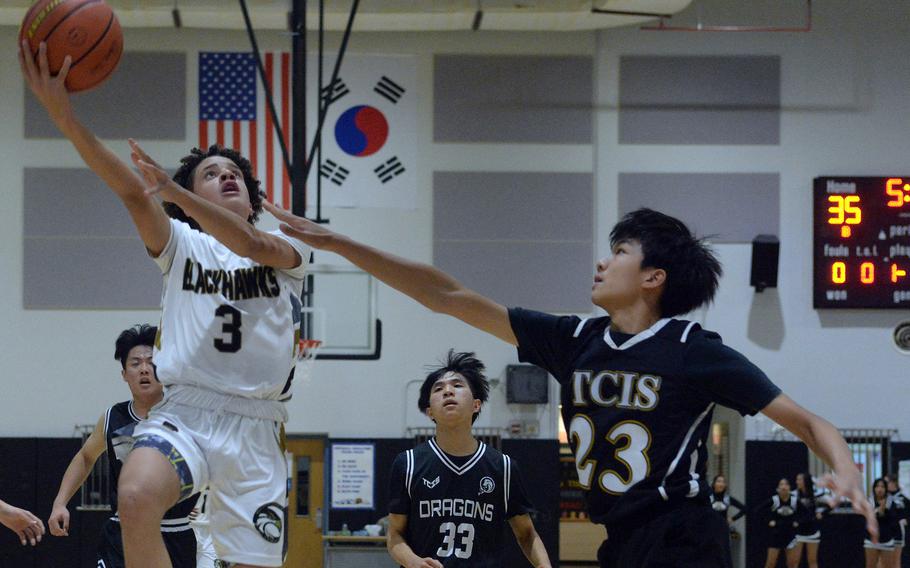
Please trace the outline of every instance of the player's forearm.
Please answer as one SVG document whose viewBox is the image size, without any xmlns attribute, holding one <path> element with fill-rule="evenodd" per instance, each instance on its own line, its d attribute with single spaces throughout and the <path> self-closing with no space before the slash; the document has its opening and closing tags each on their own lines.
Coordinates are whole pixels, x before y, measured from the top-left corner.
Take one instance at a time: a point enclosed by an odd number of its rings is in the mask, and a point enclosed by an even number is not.
<svg viewBox="0 0 910 568">
<path fill-rule="evenodd" d="M 543 543 L 536 530 L 530 539 L 523 539 L 518 541 L 525 556 L 535 568 L 551 568 L 551 563 Z"/>
<path fill-rule="evenodd" d="M 190 191 L 182 188 L 170 199 L 198 223 L 205 232 L 219 241 L 236 254 L 270 265 L 281 264 L 278 268 L 293 268 L 293 263 L 274 263 L 262 257 L 261 253 L 265 247 L 269 237 L 257 229 L 245 219 L 225 208 L 212 203 Z M 285 243 L 288 250 L 292 251 L 291 247 Z"/>
<path fill-rule="evenodd" d="M 65 507 L 76 492 L 86 479 L 94 463 L 89 463 L 83 453 L 79 452 L 71 461 L 64 474 L 57 494 L 52 505 L 56 506 L 60 505 Z"/>
<path fill-rule="evenodd" d="M 387 544 L 387 550 L 394 560 L 401 566 L 406 566 L 421 559 L 416 555 L 400 534 L 392 532 L 389 533 Z"/>
<path fill-rule="evenodd" d="M 63 117 L 53 118 L 60 130 L 71 142 L 86 165 L 108 185 L 124 202 L 137 201 L 152 201 L 145 194 L 145 190 L 141 180 L 134 170 L 125 162 L 119 158 L 108 148 L 71 113 Z"/>
<path fill-rule="evenodd" d="M 447 297 L 464 289 L 463 285 L 447 274 L 429 265 L 409 260 L 380 250 L 358 242 L 339 234 L 328 249 L 344 257 L 357 266 L 391 287 L 408 296 L 435 312 L 445 312 Z"/>
<path fill-rule="evenodd" d="M 803 432 L 795 432 L 816 455 L 832 468 L 839 475 L 849 475 L 856 476 L 860 475 L 846 442 L 838 430 L 828 421 L 816 415 L 812 415 L 808 421 Z"/>
</svg>

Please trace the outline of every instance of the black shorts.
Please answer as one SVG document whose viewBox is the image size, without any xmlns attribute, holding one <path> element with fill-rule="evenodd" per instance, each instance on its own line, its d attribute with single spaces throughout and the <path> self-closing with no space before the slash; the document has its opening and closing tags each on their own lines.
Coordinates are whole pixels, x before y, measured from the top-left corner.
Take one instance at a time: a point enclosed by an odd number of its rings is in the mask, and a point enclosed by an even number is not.
<svg viewBox="0 0 910 568">
<path fill-rule="evenodd" d="M 119 522 L 108 519 L 103 525 L 101 537 L 97 552 L 97 568 L 125 568 L 122 535 Z M 173 568 L 196 568 L 196 538 L 193 530 L 189 529 L 176 532 L 166 532 L 162 533 L 164 540 Z"/>
<path fill-rule="evenodd" d="M 626 528 L 608 528 L 608 537 L 598 550 L 598 560 L 601 568 L 732 568 L 729 533 L 729 528 L 725 520 L 706 504 L 690 504 Z"/>
</svg>

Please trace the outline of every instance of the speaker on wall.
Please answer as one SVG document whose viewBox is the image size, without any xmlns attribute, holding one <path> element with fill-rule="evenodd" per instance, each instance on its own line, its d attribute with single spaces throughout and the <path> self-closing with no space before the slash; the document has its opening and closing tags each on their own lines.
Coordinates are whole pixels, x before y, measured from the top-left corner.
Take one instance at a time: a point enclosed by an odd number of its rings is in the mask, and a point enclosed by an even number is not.
<svg viewBox="0 0 910 568">
<path fill-rule="evenodd" d="M 752 250 L 750 280 L 750 285 L 756 288 L 757 293 L 769 287 L 777 287 L 778 273 L 778 264 L 780 244 L 777 235 L 757 235 L 752 242 Z"/>
<path fill-rule="evenodd" d="M 547 404 L 549 400 L 548 394 L 549 376 L 547 371 L 532 365 L 507 365 L 506 371 L 507 393 L 507 403 L 530 404 Z"/>
</svg>

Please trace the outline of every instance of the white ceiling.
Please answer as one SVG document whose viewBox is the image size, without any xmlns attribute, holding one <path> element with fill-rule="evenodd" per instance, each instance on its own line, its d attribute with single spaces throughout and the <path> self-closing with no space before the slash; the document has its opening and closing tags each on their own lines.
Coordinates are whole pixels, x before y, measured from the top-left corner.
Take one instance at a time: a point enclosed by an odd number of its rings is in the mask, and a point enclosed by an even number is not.
<svg viewBox="0 0 910 568">
<path fill-rule="evenodd" d="M 653 17 L 598 14 L 592 13 L 592 6 L 600 9 L 663 14 L 676 14 L 690 4 L 692 0 L 361 0 L 355 20 L 354 31 L 443 31 L 470 30 L 479 5 L 483 12 L 481 30 L 543 30 L 558 31 L 589 30 L 638 24 L 654 21 Z M 107 0 L 125 27 L 173 27 L 172 11 L 176 3 L 180 11 L 183 26 L 189 28 L 244 29 L 243 18 L 237 0 Z M 246 0 L 255 29 L 285 29 L 292 0 Z M 353 0 L 325 0 L 326 30 L 344 30 Z M 3 0 L 0 9 L 0 25 L 19 25 L 32 0 Z M 308 29 L 316 29 L 318 0 L 308 0 Z"/>
</svg>

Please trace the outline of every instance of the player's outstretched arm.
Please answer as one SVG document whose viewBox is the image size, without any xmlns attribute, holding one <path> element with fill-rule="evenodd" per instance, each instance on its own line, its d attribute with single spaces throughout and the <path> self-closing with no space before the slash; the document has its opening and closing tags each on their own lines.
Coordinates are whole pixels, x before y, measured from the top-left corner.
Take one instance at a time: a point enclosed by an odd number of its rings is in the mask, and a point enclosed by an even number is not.
<svg viewBox="0 0 910 568">
<path fill-rule="evenodd" d="M 761 412 L 801 439 L 818 456 L 833 469 L 834 475 L 823 481 L 837 496 L 849 498 L 855 510 L 866 518 L 867 530 L 877 543 L 878 527 L 873 508 L 866 498 L 862 485 L 862 478 L 844 438 L 830 422 L 806 410 L 784 394 L 780 394 Z"/>
<path fill-rule="evenodd" d="M 131 159 L 142 174 L 147 196 L 159 195 L 166 200 L 180 206 L 186 214 L 194 219 L 206 233 L 211 235 L 235 253 L 265 265 L 280 269 L 296 268 L 309 259 L 302 259 L 295 249 L 285 240 L 257 229 L 246 220 L 222 207 L 214 204 L 182 187 L 172 180 L 165 170 L 142 149 L 135 140 L 130 139 Z"/>
<path fill-rule="evenodd" d="M 141 179 L 129 166 L 114 154 L 75 117 L 65 85 L 65 80 L 71 65 L 71 58 L 67 56 L 57 76 L 50 76 L 45 43 L 41 42 L 37 57 L 33 58 L 27 43 L 23 42 L 19 50 L 19 62 L 28 87 L 44 107 L 57 127 L 72 143 L 84 161 L 115 193 L 124 203 L 147 249 L 156 257 L 165 248 L 170 235 L 169 219 L 158 202 L 145 194 L 145 189 Z"/>
<path fill-rule="evenodd" d="M 282 222 L 281 229 L 285 234 L 296 238 L 315 248 L 331 251 L 344 257 L 357 266 L 393 288 L 409 296 L 433 311 L 453 316 L 476 328 L 491 334 L 513 345 L 517 345 L 517 340 L 513 332 L 506 307 L 467 288 L 455 279 L 441 271 L 429 265 L 408 260 L 360 243 L 301 217 L 296 216 L 265 201 L 263 206 Z"/>
<path fill-rule="evenodd" d="M 404 538 L 407 525 L 407 515 L 395 514 L 389 514 L 390 521 L 387 542 L 387 549 L 394 560 L 401 566 L 408 568 L 443 568 L 443 566 L 438 560 L 431 558 L 421 558 L 415 554 Z"/>
<path fill-rule="evenodd" d="M 34 547 L 40 541 L 45 532 L 44 526 L 40 519 L 30 512 L 26 510 L 15 507 L 0 500 L 0 523 L 12 530 L 19 536 L 22 545 L 30 544 Z"/>
<path fill-rule="evenodd" d="M 532 522 L 531 517 L 527 514 L 515 516 L 509 519 L 509 523 L 520 547 L 526 557 L 535 568 L 551 568 L 551 564 L 544 545 Z"/>
<path fill-rule="evenodd" d="M 53 503 L 51 515 L 48 520 L 48 526 L 52 535 L 57 536 L 68 536 L 70 516 L 67 505 L 70 500 L 88 476 L 100 455 L 106 451 L 106 445 L 104 429 L 105 416 L 102 415 L 84 444 L 71 461 L 66 470 L 62 479 L 60 487 Z"/>
</svg>

